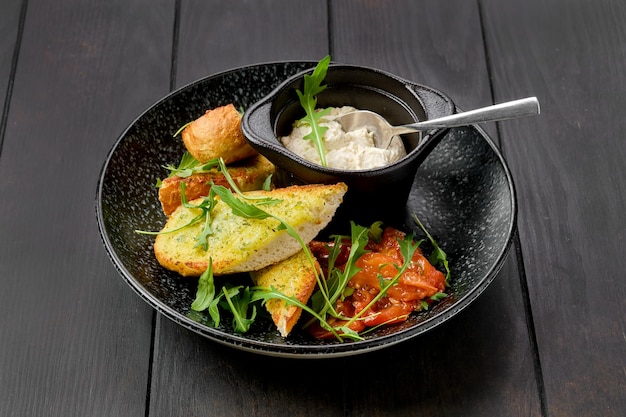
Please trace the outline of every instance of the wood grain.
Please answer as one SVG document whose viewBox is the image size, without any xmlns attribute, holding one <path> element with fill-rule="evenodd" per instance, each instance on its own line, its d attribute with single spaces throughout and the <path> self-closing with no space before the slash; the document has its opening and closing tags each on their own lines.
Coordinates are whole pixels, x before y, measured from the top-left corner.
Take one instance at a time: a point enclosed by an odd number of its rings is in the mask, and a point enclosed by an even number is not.
<svg viewBox="0 0 626 417">
<path fill-rule="evenodd" d="M 626 34 L 623 23 L 626 16 L 626 5 L 622 2 L 605 2 L 527 1 L 516 7 L 502 8 L 499 1 L 483 1 L 486 42 L 491 59 L 495 96 L 500 97 L 530 93 L 538 95 L 544 112 L 538 119 L 502 124 L 502 140 L 506 155 L 517 179 L 520 202 L 520 234 L 545 384 L 547 411 L 553 416 L 588 415 L 621 416 L 626 406 L 625 342 L 626 314 L 625 251 L 626 245 L 626 177 L 624 173 L 626 143 L 622 139 L 626 123 L 615 111 L 626 107 Z"/>
<path fill-rule="evenodd" d="M 180 38 L 178 46 L 177 85 L 181 86 L 200 78 L 222 71 L 242 66 L 274 61 L 295 60 L 318 60 L 328 53 L 328 30 L 326 1 L 317 0 L 304 3 L 281 0 L 270 0 L 211 2 L 194 0 L 182 2 L 181 11 Z"/>
<path fill-rule="evenodd" d="M 12 77 L 15 70 L 16 58 L 19 45 L 21 16 L 22 16 L 23 1 L 19 0 L 3 1 L 0 7 L 0 57 L 3 57 L 0 61 L 0 109 L 2 109 L 2 113 L 0 113 L 0 156 L 2 151 L 2 145 L 6 124 L 6 120 L 12 87 Z"/>
<path fill-rule="evenodd" d="M 346 1 L 332 3 L 332 44 L 333 58 L 342 62 L 375 66 L 416 82 L 436 88 L 451 96 L 459 107 L 468 109 L 491 104 L 492 99 L 490 90 L 487 63 L 483 47 L 479 13 L 476 3 L 460 0 L 442 2 L 435 0 L 404 1 L 382 0 L 378 1 Z"/>
<path fill-rule="evenodd" d="M 620 1 L 392 0 L 293 1 L 287 0 L 144 0 L 80 1 L 6 0 L 0 6 L 0 94 L 3 111 L 0 128 L 0 414 L 4 416 L 321 416 L 623 416 L 626 409 L 626 279 L 626 228 L 625 119 L 621 114 L 626 105 L 626 3 Z M 94 201 L 100 167 L 119 134 L 140 112 L 173 89 L 205 76 L 244 65 L 281 60 L 317 60 L 328 53 L 334 60 L 380 68 L 447 92 L 463 110 L 535 94 L 542 104 L 542 116 L 485 126 L 512 168 L 519 201 L 519 231 L 513 250 L 496 279 L 479 299 L 449 322 L 413 340 L 363 356 L 326 360 L 291 360 L 263 357 L 219 345 L 183 328 L 153 311 L 125 284 L 109 260 L 97 232 Z"/>
<path fill-rule="evenodd" d="M 29 1 L 0 164 L 0 231 L 0 274 L 2 281 L 0 296 L 0 331 L 2 348 L 0 358 L 0 416 L 48 415 L 71 416 L 106 415 L 113 416 L 144 415 L 150 355 L 152 311 L 123 283 L 104 251 L 95 223 L 94 200 L 99 170 L 110 148 L 126 124 L 146 106 L 168 91 L 170 59 L 173 9 L 169 1 L 117 1 L 95 4 L 78 1 L 53 2 Z"/>
</svg>

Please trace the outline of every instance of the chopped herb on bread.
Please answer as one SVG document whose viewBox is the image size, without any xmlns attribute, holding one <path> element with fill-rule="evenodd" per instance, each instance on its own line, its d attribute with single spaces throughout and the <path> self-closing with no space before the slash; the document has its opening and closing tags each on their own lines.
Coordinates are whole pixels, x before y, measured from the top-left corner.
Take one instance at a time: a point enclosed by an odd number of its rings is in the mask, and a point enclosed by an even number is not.
<svg viewBox="0 0 626 417">
<path fill-rule="evenodd" d="M 293 297 L 306 305 L 316 285 L 316 273 L 315 268 L 319 271 L 319 265 L 314 258 L 314 266 L 302 250 L 294 255 L 278 263 L 271 265 L 260 270 L 251 272 L 251 277 L 255 285 L 268 288 L 273 288 L 289 297 Z M 301 315 L 302 309 L 281 299 L 269 299 L 265 305 L 280 333 L 283 337 L 287 337 Z"/>
<path fill-rule="evenodd" d="M 219 199 L 211 212 L 210 221 L 211 233 L 207 239 L 207 251 L 197 245 L 197 238 L 205 225 L 197 223 L 187 227 L 181 227 L 200 214 L 200 209 L 180 206 L 172 213 L 161 232 L 155 240 L 154 249 L 156 257 L 161 265 L 184 276 L 200 276 L 208 267 L 209 259 L 212 259 L 214 275 L 254 271 L 284 260 L 301 250 L 301 244 L 280 227 L 280 222 L 274 218 L 258 219 L 249 219 L 233 214 L 232 209 Z M 307 243 L 317 236 L 328 224 L 342 201 L 348 187 L 343 183 L 329 185 L 319 184 L 287 187 L 266 191 L 251 191 L 244 194 L 249 196 L 266 197 L 281 200 L 276 204 L 263 206 L 262 209 L 288 224 L 299 234 L 303 241 Z"/>
</svg>

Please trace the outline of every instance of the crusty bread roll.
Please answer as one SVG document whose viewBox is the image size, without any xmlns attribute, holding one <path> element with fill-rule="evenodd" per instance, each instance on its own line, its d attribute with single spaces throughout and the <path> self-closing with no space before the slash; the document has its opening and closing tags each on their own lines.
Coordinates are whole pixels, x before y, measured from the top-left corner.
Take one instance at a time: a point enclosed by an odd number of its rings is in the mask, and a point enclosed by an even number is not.
<svg viewBox="0 0 626 417">
<path fill-rule="evenodd" d="M 302 303 L 306 305 L 317 283 L 315 267 L 319 271 L 320 267 L 317 261 L 313 257 L 313 265 L 303 250 L 298 253 L 278 263 L 264 268 L 258 271 L 251 272 L 251 276 L 255 285 L 268 288 L 272 287 L 278 291 L 290 297 L 294 297 Z M 283 337 L 287 337 L 298 320 L 302 312 L 301 308 L 280 299 L 270 299 L 264 305 L 270 314 L 280 333 Z"/>
<path fill-rule="evenodd" d="M 228 187 L 229 185 L 225 178 L 223 173 L 216 170 L 212 172 L 195 174 L 184 178 L 177 176 L 173 176 L 163 180 L 158 192 L 159 197 L 164 213 L 169 216 L 177 207 L 181 205 L 181 190 L 180 183 L 184 182 L 186 186 L 185 195 L 188 202 L 202 196 L 207 196 L 211 187 L 211 183 Z M 230 176 L 241 191 L 249 191 L 261 189 L 268 176 L 274 173 L 275 167 L 268 159 L 258 154 L 252 157 L 234 164 L 227 167 Z"/>
<path fill-rule="evenodd" d="M 213 233 L 208 236 L 208 251 L 197 245 L 197 239 L 205 224 L 200 222 L 173 232 L 158 234 L 154 244 L 155 255 L 161 265 L 184 276 L 199 276 L 208 268 L 209 260 L 212 259 L 214 275 L 254 271 L 284 260 L 301 250 L 300 243 L 285 231 L 279 228 L 279 222 L 275 218 L 257 219 L 248 219 L 234 214 L 227 204 L 219 200 L 211 212 L 211 228 Z M 268 197 L 281 200 L 280 203 L 260 206 L 263 210 L 276 216 L 295 229 L 306 244 L 319 234 L 331 220 L 342 201 L 348 187 L 343 183 L 330 185 L 315 185 L 293 186 L 266 191 L 249 191 L 246 195 L 260 197 Z M 171 215 L 161 232 L 166 232 L 180 228 L 201 213 L 200 209 L 188 208 L 180 205 Z M 192 201 L 193 205 L 199 201 Z"/>
<path fill-rule="evenodd" d="M 189 153 L 198 161 L 205 163 L 215 158 L 222 157 L 227 164 L 253 156 L 257 153 L 247 142 L 241 130 L 241 116 L 232 103 L 211 110 L 207 110 L 205 114 L 187 125 L 182 132 L 182 139 Z"/>
</svg>

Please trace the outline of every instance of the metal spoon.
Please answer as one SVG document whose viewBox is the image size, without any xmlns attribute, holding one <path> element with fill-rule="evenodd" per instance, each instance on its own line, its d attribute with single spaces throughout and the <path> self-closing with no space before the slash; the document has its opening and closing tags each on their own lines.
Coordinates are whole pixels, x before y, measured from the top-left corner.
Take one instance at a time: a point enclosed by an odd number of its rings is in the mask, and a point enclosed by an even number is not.
<svg viewBox="0 0 626 417">
<path fill-rule="evenodd" d="M 416 123 L 398 126 L 392 126 L 379 114 L 365 110 L 358 110 L 333 119 L 340 123 L 346 132 L 365 127 L 375 134 L 376 147 L 386 149 L 394 136 L 419 131 L 429 130 L 435 128 L 444 128 L 464 126 L 479 123 L 518 118 L 536 115 L 540 113 L 539 103 L 536 97 L 530 97 L 463 112 L 457 113 L 452 115 Z"/>
</svg>

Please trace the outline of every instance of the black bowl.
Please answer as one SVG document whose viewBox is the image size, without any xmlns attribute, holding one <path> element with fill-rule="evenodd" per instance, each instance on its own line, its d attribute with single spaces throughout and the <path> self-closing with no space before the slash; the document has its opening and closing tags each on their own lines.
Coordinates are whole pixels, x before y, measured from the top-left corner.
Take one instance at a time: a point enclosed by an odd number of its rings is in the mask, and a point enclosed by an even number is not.
<svg viewBox="0 0 626 417">
<path fill-rule="evenodd" d="M 362 341 L 342 343 L 314 340 L 303 331 L 297 330 L 284 340 L 268 318 L 258 319 L 248 334 L 235 333 L 226 319 L 217 329 L 207 326 L 199 317 L 190 315 L 190 306 L 195 296 L 197 280 L 182 277 L 161 267 L 154 257 L 152 237 L 138 234 L 133 230 L 159 230 L 165 222 L 154 183 L 168 173 L 162 166 L 178 162 L 184 150 L 180 139 L 171 137 L 182 125 L 202 115 L 208 109 L 230 103 L 245 109 L 269 93 L 281 81 L 300 71 L 314 66 L 316 62 L 277 62 L 240 68 L 207 77 L 177 90 L 157 102 L 136 118 L 115 142 L 102 167 L 96 195 L 96 218 L 105 249 L 124 280 L 141 298 L 160 313 L 180 325 L 212 340 L 236 348 L 268 355 L 302 358 L 323 358 L 359 354 L 386 347 L 419 336 L 450 319 L 472 303 L 492 281 L 506 258 L 516 227 L 516 201 L 512 180 L 504 159 L 487 135 L 480 129 L 472 126 L 450 130 L 428 154 L 418 169 L 408 200 L 397 220 L 405 232 L 414 232 L 419 239 L 424 236 L 411 218 L 416 214 L 448 255 L 452 276 L 447 297 L 426 311 L 412 314 L 406 322 L 374 331 Z"/>
<path fill-rule="evenodd" d="M 324 167 L 303 158 L 284 147 L 278 138 L 290 134 L 294 122 L 305 115 L 295 90 L 303 90 L 305 75 L 311 73 L 313 69 L 301 72 L 288 79 L 269 94 L 246 110 L 242 120 L 242 130 L 251 145 L 277 166 L 277 183 L 282 186 L 293 184 L 346 182 L 348 191 L 332 225 L 345 224 L 348 218 L 362 224 L 370 224 L 375 221 L 394 222 L 405 205 L 418 167 L 444 134 L 446 129 L 434 129 L 424 134 L 414 133 L 401 136 L 408 156 L 388 166 L 365 170 L 344 170 Z M 317 96 L 317 104 L 320 108 L 349 106 L 378 113 L 394 125 L 406 124 L 454 114 L 455 107 L 451 99 L 435 89 L 414 83 L 377 69 L 354 65 L 330 64 L 324 82 L 326 89 Z"/>
</svg>

